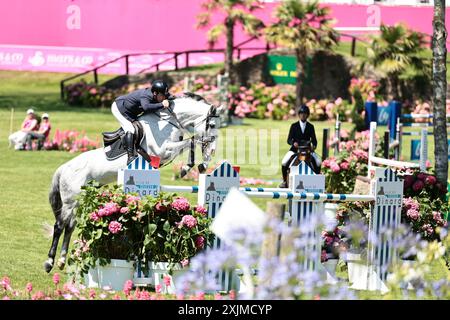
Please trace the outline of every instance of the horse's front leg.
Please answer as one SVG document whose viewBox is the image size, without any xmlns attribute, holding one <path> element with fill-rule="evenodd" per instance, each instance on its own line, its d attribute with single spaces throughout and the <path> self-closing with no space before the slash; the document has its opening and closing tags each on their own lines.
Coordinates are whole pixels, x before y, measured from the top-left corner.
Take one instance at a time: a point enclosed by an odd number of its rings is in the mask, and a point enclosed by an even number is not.
<svg viewBox="0 0 450 320">
<path fill-rule="evenodd" d="M 187 175 L 188 172 L 194 167 L 195 163 L 195 144 L 194 140 L 191 139 L 189 146 L 188 160 L 186 165 L 182 166 L 180 173 L 181 178 L 182 178 Z"/>
<path fill-rule="evenodd" d="M 188 159 L 188 163 L 182 167 L 180 172 L 180 176 L 183 177 L 191 170 L 194 165 L 195 157 L 195 145 L 193 148 L 191 140 L 182 140 L 184 141 L 173 142 L 169 142 L 164 146 L 164 150 L 163 154 L 166 161 L 171 161 L 184 151 L 185 149 L 190 148 Z"/>
</svg>

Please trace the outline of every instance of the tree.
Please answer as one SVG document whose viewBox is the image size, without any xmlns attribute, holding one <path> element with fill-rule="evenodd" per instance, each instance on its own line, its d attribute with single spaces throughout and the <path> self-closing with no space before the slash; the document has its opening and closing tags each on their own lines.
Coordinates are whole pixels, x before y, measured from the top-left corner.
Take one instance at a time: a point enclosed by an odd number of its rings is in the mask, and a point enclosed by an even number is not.
<svg viewBox="0 0 450 320">
<path fill-rule="evenodd" d="M 265 29 L 266 39 L 279 45 L 290 49 L 294 49 L 297 60 L 296 69 L 297 73 L 296 92 L 296 102 L 297 106 L 303 103 L 304 92 L 303 85 L 305 78 L 305 73 L 307 60 L 307 56 L 312 54 L 317 50 L 331 50 L 333 46 L 338 43 L 338 34 L 331 26 L 332 19 L 329 17 L 330 7 L 319 7 L 318 1 L 309 2 L 305 2 L 298 0 L 289 0 L 284 2 L 276 8 L 274 15 L 277 21 Z"/>
<path fill-rule="evenodd" d="M 447 185 L 448 171 L 448 151 L 446 117 L 446 93 L 447 89 L 446 72 L 446 54 L 447 56 L 446 43 L 447 33 L 445 25 L 445 0 L 434 0 L 434 6 L 433 29 L 432 47 L 433 55 L 433 74 L 432 78 L 433 88 L 433 107 L 434 117 L 435 169 L 437 179 L 445 186 Z"/>
<path fill-rule="evenodd" d="M 401 24 L 392 26 L 381 25 L 379 35 L 372 37 L 371 41 L 367 48 L 367 56 L 362 59 L 361 70 L 368 64 L 384 73 L 387 79 L 387 91 L 389 99 L 399 100 L 401 98 L 400 91 L 401 80 L 406 81 L 412 81 L 424 77 L 429 79 L 431 67 L 430 60 L 424 57 L 425 47 L 426 43 L 424 34 L 413 31 Z"/>
<path fill-rule="evenodd" d="M 244 31 L 253 36 L 257 36 L 259 31 L 264 25 L 262 21 L 250 13 L 251 12 L 262 7 L 260 0 L 207 0 L 202 4 L 202 8 L 206 10 L 197 16 L 197 27 L 202 28 L 210 26 L 213 12 L 224 14 L 224 19 L 221 23 L 217 24 L 210 28 L 207 35 L 210 46 L 213 46 L 221 36 L 225 33 L 226 37 L 225 66 L 225 74 L 231 75 L 233 63 L 234 37 L 234 26 L 239 23 L 243 26 Z"/>
</svg>

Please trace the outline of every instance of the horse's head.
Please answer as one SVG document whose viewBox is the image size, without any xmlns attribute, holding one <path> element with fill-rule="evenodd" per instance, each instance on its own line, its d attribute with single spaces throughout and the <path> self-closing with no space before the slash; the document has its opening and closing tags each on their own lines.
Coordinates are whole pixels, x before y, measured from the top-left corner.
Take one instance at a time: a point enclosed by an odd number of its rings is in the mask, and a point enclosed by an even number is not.
<svg viewBox="0 0 450 320">
<path fill-rule="evenodd" d="M 190 94 L 186 97 L 179 98 L 174 100 L 175 104 L 173 110 L 182 126 L 190 131 L 193 129 L 194 139 L 197 145 L 201 146 L 203 162 L 198 166 L 199 171 L 203 173 L 206 169 L 216 148 L 216 144 L 218 136 L 217 119 L 220 113 L 226 110 L 224 106 L 217 107 L 209 103 L 200 96 L 194 94 Z"/>
</svg>

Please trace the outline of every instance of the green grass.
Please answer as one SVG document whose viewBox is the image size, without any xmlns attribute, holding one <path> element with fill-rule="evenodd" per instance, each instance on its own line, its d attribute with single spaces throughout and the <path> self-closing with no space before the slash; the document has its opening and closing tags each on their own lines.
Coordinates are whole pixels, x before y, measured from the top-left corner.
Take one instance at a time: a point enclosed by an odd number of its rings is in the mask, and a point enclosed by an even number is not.
<svg viewBox="0 0 450 320">
<path fill-rule="evenodd" d="M 101 132 L 116 129 L 119 125 L 108 109 L 90 109 L 67 106 L 59 100 L 59 81 L 69 74 L 0 71 L 0 188 L 0 277 L 7 275 L 11 277 L 13 287 L 23 289 L 28 281 L 32 281 L 36 289 L 45 289 L 52 286 L 51 277 L 56 268 L 49 275 L 44 272 L 43 267 L 51 241 L 45 234 L 42 224 L 46 223 L 53 225 L 54 217 L 48 202 L 48 193 L 53 173 L 58 166 L 78 155 L 66 152 L 52 151 L 20 152 L 9 149 L 7 139 L 10 128 L 11 108 L 14 108 L 13 131 L 17 130 L 20 126 L 27 108 L 33 105 L 38 113 L 49 112 L 54 129 L 84 131 L 92 139 L 100 139 Z M 233 139 L 242 143 L 243 133 L 252 134 L 251 130 L 262 129 L 270 129 L 269 133 L 278 131 L 279 135 L 273 140 L 279 144 L 279 151 L 274 159 L 266 159 L 276 163 L 276 169 L 288 147 L 285 141 L 288 131 L 290 122 L 249 119 L 245 119 L 244 125 L 222 130 L 223 140 Z M 244 164 L 236 163 L 236 156 L 240 153 L 236 151 L 223 157 L 241 166 L 241 176 L 273 180 L 280 179 L 279 170 L 266 176 L 261 176 L 261 169 L 266 166 L 262 164 Z M 178 184 L 191 185 L 196 183 L 185 181 L 172 181 L 173 169 L 170 165 L 161 170 L 161 179 L 163 184 Z M 314 122 L 319 142 L 319 153 L 321 153 L 322 134 L 323 128 L 333 128 L 333 122 Z M 433 276 L 440 277 L 448 272 L 440 262 L 433 269 Z M 255 198 L 255 203 L 264 210 L 267 201 Z M 433 151 L 433 143 L 430 137 L 429 156 Z M 196 201 L 196 195 L 188 195 L 189 200 Z M 342 125 L 349 130 L 351 126 L 348 122 Z M 407 160 L 408 151 L 406 147 L 403 154 Z M 269 137 L 266 143 L 269 147 L 272 141 Z M 217 155 L 212 164 L 220 160 Z M 186 155 L 176 160 L 186 160 Z M 247 141 L 246 151 L 250 149 Z M 368 298 L 379 298 L 375 295 Z"/>
</svg>

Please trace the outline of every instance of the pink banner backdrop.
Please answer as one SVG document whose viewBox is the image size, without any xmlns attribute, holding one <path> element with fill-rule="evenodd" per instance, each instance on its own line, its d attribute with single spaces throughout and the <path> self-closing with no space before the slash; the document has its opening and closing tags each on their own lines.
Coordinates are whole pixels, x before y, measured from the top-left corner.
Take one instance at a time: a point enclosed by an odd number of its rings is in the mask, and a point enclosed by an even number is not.
<svg viewBox="0 0 450 320">
<path fill-rule="evenodd" d="M 196 15 L 203 10 L 199 6 L 204 0 L 132 0 L 42 0 L 38 1 L 20 0 L 0 0 L 0 10 L 3 14 L 0 25 L 0 69 L 70 72 L 82 72 L 127 53 L 159 53 L 207 48 L 206 31 L 195 29 Z M 432 34 L 432 7 L 340 5 L 330 4 L 337 27 L 377 27 L 382 22 L 390 25 L 402 21 L 416 30 Z M 130 72 L 134 73 L 171 56 L 162 54 L 130 58 Z M 223 61 L 223 54 L 198 53 L 190 55 L 190 65 Z M 278 1 L 270 1 L 256 14 L 267 23 L 271 21 L 271 13 Z M 100 73 L 121 73 L 125 72 L 124 59 L 101 69 Z M 237 27 L 235 39 L 236 44 L 250 38 Z M 243 47 L 265 47 L 264 42 L 252 41 Z M 241 59 L 259 52 L 257 51 L 242 51 Z M 180 56 L 179 66 L 183 68 L 185 61 L 184 56 Z M 173 68 L 172 62 L 163 65 L 161 69 Z M 223 41 L 217 44 L 215 48 L 223 48 Z"/>
</svg>

